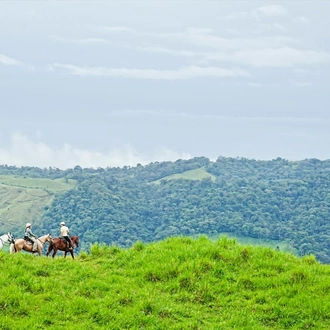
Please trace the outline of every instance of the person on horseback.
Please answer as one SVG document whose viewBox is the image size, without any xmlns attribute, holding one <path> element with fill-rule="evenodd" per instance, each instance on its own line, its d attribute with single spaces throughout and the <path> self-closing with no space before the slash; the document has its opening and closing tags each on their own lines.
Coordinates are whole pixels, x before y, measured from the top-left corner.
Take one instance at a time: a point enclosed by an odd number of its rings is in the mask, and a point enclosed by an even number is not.
<svg viewBox="0 0 330 330">
<path fill-rule="evenodd" d="M 32 252 L 37 252 L 37 236 L 33 234 L 31 229 L 32 225 L 30 223 L 26 223 L 26 225 L 24 235 L 24 239 L 27 240 L 31 241 L 33 243 Z"/>
<path fill-rule="evenodd" d="M 72 250 L 72 246 L 70 237 L 69 236 L 70 232 L 68 227 L 66 226 L 65 222 L 62 221 L 60 224 L 61 228 L 60 226 L 60 231 L 61 237 L 65 239 L 67 241 L 69 250 Z"/>
</svg>

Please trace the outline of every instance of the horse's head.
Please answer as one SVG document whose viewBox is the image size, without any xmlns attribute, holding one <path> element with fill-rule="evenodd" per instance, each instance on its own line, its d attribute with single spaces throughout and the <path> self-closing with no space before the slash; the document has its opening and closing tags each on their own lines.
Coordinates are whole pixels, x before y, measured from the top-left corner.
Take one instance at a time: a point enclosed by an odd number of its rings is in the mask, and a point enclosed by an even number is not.
<svg viewBox="0 0 330 330">
<path fill-rule="evenodd" d="M 77 246 L 75 247 L 79 247 L 79 236 L 72 236 L 71 238 L 73 243 Z"/>
<path fill-rule="evenodd" d="M 8 232 L 7 236 L 8 234 L 8 241 L 11 243 L 15 243 L 15 239 L 11 232 Z"/>
<path fill-rule="evenodd" d="M 46 237 L 46 241 L 49 242 L 53 242 L 53 239 L 51 235 L 49 233 Z"/>
</svg>

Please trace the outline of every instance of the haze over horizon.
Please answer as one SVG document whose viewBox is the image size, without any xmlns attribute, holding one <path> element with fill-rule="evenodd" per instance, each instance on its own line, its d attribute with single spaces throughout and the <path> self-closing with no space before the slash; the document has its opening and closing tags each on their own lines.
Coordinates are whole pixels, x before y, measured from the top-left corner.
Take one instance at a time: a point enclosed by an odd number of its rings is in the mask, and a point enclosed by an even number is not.
<svg viewBox="0 0 330 330">
<path fill-rule="evenodd" d="M 220 156 L 268 160 L 280 157 L 290 160 L 302 160 L 307 158 L 330 159 L 330 114 L 329 110 L 330 44 L 329 2 L 283 1 L 181 1 L 175 2 L 155 1 L 123 2 L 112 1 L 38 2 L 32 1 L 16 2 L 0 2 L 0 164 L 43 167 L 72 168 L 77 165 L 84 167 L 107 167 L 143 164 L 158 161 L 185 159 L 202 156 L 214 160 Z"/>
</svg>

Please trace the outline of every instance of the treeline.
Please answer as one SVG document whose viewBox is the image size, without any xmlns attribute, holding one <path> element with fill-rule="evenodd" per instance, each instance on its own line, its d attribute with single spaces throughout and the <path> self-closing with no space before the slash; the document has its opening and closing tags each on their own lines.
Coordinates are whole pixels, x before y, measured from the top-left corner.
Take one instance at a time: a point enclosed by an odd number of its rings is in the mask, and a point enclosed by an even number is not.
<svg viewBox="0 0 330 330">
<path fill-rule="evenodd" d="M 203 234 L 212 235 L 223 232 L 231 232 L 238 235 L 287 241 L 303 255 L 313 254 L 322 262 L 330 264 L 330 162 L 313 159 L 294 162 L 279 158 L 271 161 L 260 161 L 241 158 L 230 158 L 220 157 L 213 162 L 203 156 L 187 160 L 179 160 L 175 162 L 157 162 L 144 166 L 139 164 L 135 167 L 86 169 L 79 166 L 65 171 L 52 168 L 44 169 L 25 167 L 20 168 L 4 166 L 0 166 L 0 174 L 22 175 L 36 177 L 57 178 L 62 177 L 78 180 L 77 188 L 56 196 L 52 206 L 46 209 L 39 229 L 50 231 L 53 235 L 58 235 L 58 223 L 65 219 L 74 233 L 81 235 L 81 240 L 87 247 L 89 243 L 97 242 L 127 247 L 138 241 L 148 242 L 161 240 L 170 236 Z M 166 176 L 200 168 L 215 176 L 216 180 L 207 179 L 201 180 L 167 180 Z M 153 182 L 162 179 L 159 184 Z"/>
</svg>

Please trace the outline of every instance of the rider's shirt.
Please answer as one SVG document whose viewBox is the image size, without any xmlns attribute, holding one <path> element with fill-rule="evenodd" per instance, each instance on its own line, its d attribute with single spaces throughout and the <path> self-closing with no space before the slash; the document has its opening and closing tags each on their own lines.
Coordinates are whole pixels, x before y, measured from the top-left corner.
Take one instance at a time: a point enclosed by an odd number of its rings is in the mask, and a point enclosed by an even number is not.
<svg viewBox="0 0 330 330">
<path fill-rule="evenodd" d="M 30 228 L 26 228 L 25 231 L 25 236 L 29 237 L 30 238 L 34 238 L 35 236 L 32 232 Z"/>
<path fill-rule="evenodd" d="M 60 230 L 61 236 L 68 236 L 70 234 L 69 230 L 67 226 L 61 226 Z"/>
</svg>

